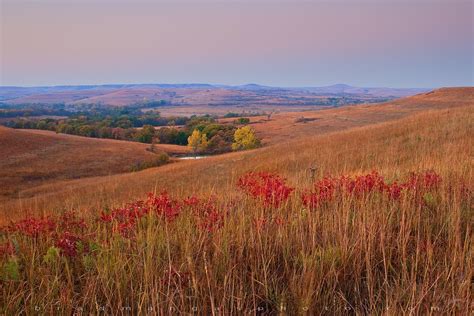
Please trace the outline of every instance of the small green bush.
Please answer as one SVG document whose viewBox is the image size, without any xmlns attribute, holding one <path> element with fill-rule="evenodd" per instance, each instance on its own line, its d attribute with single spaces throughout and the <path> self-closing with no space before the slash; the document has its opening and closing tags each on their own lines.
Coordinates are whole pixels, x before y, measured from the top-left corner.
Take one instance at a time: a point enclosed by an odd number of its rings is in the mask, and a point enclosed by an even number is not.
<svg viewBox="0 0 474 316">
<path fill-rule="evenodd" d="M 157 155 L 157 157 L 153 159 L 141 162 L 138 162 L 131 167 L 131 171 L 133 172 L 143 170 L 149 168 L 161 166 L 169 162 L 169 158 L 168 154 L 164 153 L 160 153 L 162 154 Z"/>
<path fill-rule="evenodd" d="M 235 120 L 234 119 L 234 124 L 248 124 L 250 123 L 250 119 L 245 117 L 241 117 L 239 118 Z"/>
<path fill-rule="evenodd" d="M 5 262 L 2 266 L 1 273 L 1 280 L 6 281 L 10 280 L 17 281 L 20 279 L 20 267 L 17 259 L 15 258 L 10 258 L 9 260 Z"/>
</svg>

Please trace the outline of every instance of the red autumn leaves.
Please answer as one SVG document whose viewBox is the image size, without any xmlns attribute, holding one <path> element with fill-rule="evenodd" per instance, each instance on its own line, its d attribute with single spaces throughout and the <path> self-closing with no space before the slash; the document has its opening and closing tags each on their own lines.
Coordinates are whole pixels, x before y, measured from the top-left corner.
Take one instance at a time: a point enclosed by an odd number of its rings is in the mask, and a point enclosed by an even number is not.
<svg viewBox="0 0 474 316">
<path fill-rule="evenodd" d="M 397 200 L 404 194 L 410 194 L 419 198 L 421 194 L 431 191 L 437 188 L 441 181 L 441 177 L 433 171 L 417 173 L 412 173 L 407 181 L 399 183 L 397 182 L 387 183 L 384 179 L 376 170 L 368 174 L 356 176 L 345 176 L 335 177 L 327 176 L 315 182 L 310 190 L 304 190 L 301 195 L 301 199 L 304 205 L 312 209 L 314 209 L 322 203 L 330 201 L 339 196 L 361 197 L 374 192 L 378 192 L 382 194 L 386 194 L 392 199 Z M 278 208 L 288 200 L 295 188 L 289 187 L 279 175 L 265 172 L 251 172 L 241 177 L 238 182 L 238 187 L 249 195 L 258 200 L 266 207 L 273 207 Z"/>
<path fill-rule="evenodd" d="M 174 199 L 165 191 L 157 195 L 150 193 L 146 201 L 139 201 L 129 204 L 122 208 L 113 209 L 110 213 L 102 213 L 99 218 L 102 222 L 111 223 L 113 230 L 119 233 L 124 237 L 132 237 L 135 231 L 138 222 L 142 217 L 149 216 L 155 216 L 168 222 L 176 220 L 184 211 L 189 210 L 193 216 L 198 227 L 208 232 L 212 232 L 221 227 L 225 218 L 225 214 L 219 207 L 215 198 L 203 199 L 193 196 L 186 198 L 181 201 Z"/>
<path fill-rule="evenodd" d="M 141 219 L 151 216 L 167 223 L 175 222 L 183 213 L 190 214 L 197 228 L 206 233 L 213 233 L 223 227 L 227 216 L 242 201 L 238 199 L 228 203 L 219 203 L 216 196 L 206 198 L 198 197 L 194 195 L 180 200 L 174 198 L 165 192 L 158 194 L 149 193 L 147 199 L 130 203 L 123 207 L 114 209 L 109 212 L 103 212 L 98 216 L 97 221 L 105 225 L 106 231 L 117 233 L 126 238 L 134 238 Z M 302 190 L 300 196 L 302 204 L 311 209 L 317 208 L 324 203 L 343 197 L 358 199 L 374 194 L 384 195 L 395 202 L 404 196 L 417 201 L 423 201 L 423 194 L 436 190 L 441 182 L 441 177 L 433 171 L 418 173 L 412 173 L 405 182 L 386 182 L 378 172 L 374 171 L 365 175 L 332 177 L 328 176 L 316 181 L 310 189 Z M 87 223 L 73 212 L 67 212 L 58 217 L 28 218 L 11 224 L 4 229 L 10 233 L 16 233 L 33 238 L 49 237 L 53 239 L 54 245 L 60 249 L 63 254 L 69 257 L 74 257 L 81 253 L 88 253 L 88 235 L 84 234 L 88 228 Z M 240 177 L 236 186 L 267 209 L 278 209 L 286 206 L 295 189 L 286 184 L 285 179 L 276 174 L 265 172 L 251 172 Z M 0 246 L 0 252 L 3 256 L 13 251 L 11 244 L 8 242 Z M 276 212 L 271 218 L 272 222 L 280 226 L 285 222 Z M 256 226 L 261 227 L 267 224 L 267 219 L 257 219 Z"/>
<path fill-rule="evenodd" d="M 278 207 L 289 198 L 290 195 L 295 189 L 286 185 L 284 179 L 275 174 L 264 172 L 251 172 L 241 177 L 238 181 L 238 187 L 256 199 L 261 200 L 266 207 Z"/>
<path fill-rule="evenodd" d="M 315 208 L 322 203 L 333 200 L 337 196 L 361 197 L 370 193 L 377 192 L 381 194 L 385 194 L 390 198 L 397 201 L 404 194 L 410 194 L 419 198 L 420 194 L 428 192 L 437 188 L 441 181 L 441 177 L 434 172 L 430 171 L 419 173 L 412 173 L 406 182 L 397 182 L 387 183 L 381 175 L 374 170 L 372 173 L 353 177 L 343 176 L 338 178 L 330 177 L 326 177 L 316 182 L 312 190 L 305 191 L 302 195 L 303 204 L 311 208 Z"/>
<path fill-rule="evenodd" d="M 6 232 L 15 233 L 33 238 L 52 238 L 54 241 L 54 246 L 58 247 L 66 256 L 73 257 L 77 255 L 79 243 L 85 241 L 84 230 L 88 227 L 83 219 L 79 218 L 74 211 L 66 212 L 58 217 L 34 218 L 30 217 L 11 224 L 5 228 Z"/>
</svg>

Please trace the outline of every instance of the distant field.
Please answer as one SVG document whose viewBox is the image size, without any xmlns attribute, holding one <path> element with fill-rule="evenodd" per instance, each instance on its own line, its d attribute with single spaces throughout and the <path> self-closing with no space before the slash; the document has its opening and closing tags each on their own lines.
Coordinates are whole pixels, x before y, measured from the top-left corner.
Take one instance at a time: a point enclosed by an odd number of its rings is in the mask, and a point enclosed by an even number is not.
<svg viewBox="0 0 474 316">
<path fill-rule="evenodd" d="M 204 109 L 210 110 L 218 108 L 226 108 L 235 110 L 240 108 L 292 106 L 300 107 L 309 106 L 338 105 L 367 102 L 377 102 L 407 96 L 426 91 L 425 89 L 360 88 L 340 84 L 331 86 L 323 87 L 283 88 L 262 86 L 253 84 L 240 86 L 231 86 L 200 84 L 169 85 L 151 84 L 131 84 L 129 85 L 34 87 L 0 87 L 0 101 L 10 104 L 39 103 L 47 104 L 62 103 L 69 105 L 88 104 L 111 106 L 124 106 L 136 104 L 146 104 L 147 102 L 164 100 L 173 106 L 177 106 L 177 112 L 173 112 L 173 107 L 163 109 L 169 114 L 183 113 L 184 109 L 199 113 Z M 199 107 L 199 110 L 187 108 L 187 106 Z"/>
<path fill-rule="evenodd" d="M 0 202 L 10 199 L 25 198 L 30 196 L 22 191 L 47 183 L 52 183 L 59 180 L 74 179 L 93 176 L 106 176 L 118 173 L 129 172 L 134 165 L 154 159 L 158 155 L 145 150 L 149 145 L 131 142 L 88 138 L 37 130 L 14 130 L 0 126 L 0 177 L 1 181 L 0 190 Z M 157 145 L 157 149 L 172 154 L 188 152 L 186 147 L 171 145 Z"/>
</svg>

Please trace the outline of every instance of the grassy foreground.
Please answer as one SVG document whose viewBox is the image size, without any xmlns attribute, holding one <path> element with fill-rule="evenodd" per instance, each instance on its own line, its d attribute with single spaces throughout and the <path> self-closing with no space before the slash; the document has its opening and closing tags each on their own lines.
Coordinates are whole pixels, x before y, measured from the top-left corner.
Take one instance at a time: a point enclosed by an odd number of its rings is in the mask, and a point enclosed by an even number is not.
<svg viewBox="0 0 474 316">
<path fill-rule="evenodd" d="M 295 142 L 291 150 L 284 145 L 255 152 L 255 160 L 271 162 L 264 166 L 247 163 L 237 176 L 216 180 L 209 174 L 191 174 L 185 181 L 192 182 L 192 188 L 206 187 L 223 181 L 214 192 L 197 189 L 192 192 L 177 188 L 181 183 L 158 183 L 158 189 L 150 195 L 120 206 L 104 205 L 102 209 L 78 214 L 68 210 L 59 214 L 16 221 L 2 228 L 0 246 L 2 270 L 1 299 L 2 312 L 13 315 L 20 312 L 69 313 L 75 312 L 116 314 L 153 312 L 162 314 L 177 313 L 218 314 L 266 313 L 351 314 L 423 314 L 432 312 L 466 314 L 471 311 L 474 270 L 472 187 L 474 182 L 472 163 L 472 107 L 426 114 L 402 122 Z M 317 160 L 318 170 L 308 176 L 307 165 Z M 247 173 L 256 169 L 270 172 Z"/>
</svg>

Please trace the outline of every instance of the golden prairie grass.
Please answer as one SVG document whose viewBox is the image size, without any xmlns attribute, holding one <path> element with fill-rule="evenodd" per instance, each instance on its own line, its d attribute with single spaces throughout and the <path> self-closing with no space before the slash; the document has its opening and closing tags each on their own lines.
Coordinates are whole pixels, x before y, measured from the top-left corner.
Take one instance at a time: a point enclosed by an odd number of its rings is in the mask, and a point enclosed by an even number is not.
<svg viewBox="0 0 474 316">
<path fill-rule="evenodd" d="M 105 176 L 118 173 L 128 172 L 135 166 L 157 159 L 159 152 L 183 153 L 188 151 L 186 147 L 169 145 L 156 145 L 157 155 L 146 150 L 150 145 L 133 142 L 99 139 L 95 139 L 38 130 L 16 130 L 0 126 L 0 201 L 4 202 L 9 200 L 27 197 L 22 191 L 41 185 L 67 179 L 74 179 L 95 176 Z"/>
<path fill-rule="evenodd" d="M 474 105 L 474 88 L 468 87 L 464 88 L 446 88 L 435 90 L 431 92 L 394 100 L 385 103 L 375 104 L 366 104 L 307 111 L 298 111 L 289 109 L 278 111 L 272 115 L 270 120 L 265 116 L 250 117 L 251 125 L 262 139 L 264 144 L 277 144 L 288 139 L 305 138 L 309 136 L 338 131 L 401 119 L 411 115 L 429 110 L 450 108 Z M 224 122 L 231 122 L 235 119 L 220 119 Z M 302 118 L 307 120 L 298 122 Z"/>
<path fill-rule="evenodd" d="M 56 234 L 64 233 L 57 228 L 50 234 L 33 238 L 17 232 L 2 232 L 2 242 L 12 243 L 12 247 L 2 259 L 4 279 L 1 284 L 1 305 L 4 313 L 33 312 L 36 307 L 47 313 L 71 313 L 83 307 L 86 313 L 95 313 L 103 307 L 111 314 L 144 313 L 150 308 L 157 314 L 195 313 L 202 314 L 234 314 L 268 312 L 323 314 L 466 314 L 472 311 L 473 246 L 472 225 L 474 218 L 472 207 L 473 169 L 473 107 L 463 107 L 426 113 L 398 121 L 284 143 L 258 150 L 175 164 L 128 175 L 68 182 L 70 189 L 60 192 L 46 188 L 51 194 L 42 201 L 24 201 L 22 207 L 54 212 L 75 209 L 84 217 L 87 227 L 70 231 L 83 239 L 78 255 L 72 257 L 47 251 L 58 242 Z M 308 167 L 315 167 L 317 180 L 326 175 L 355 175 L 377 170 L 389 181 L 406 179 L 411 171 L 433 170 L 443 178 L 439 188 L 422 196 L 422 202 L 407 195 L 396 201 L 376 192 L 361 197 L 341 196 L 311 210 L 301 202 L 300 194 L 312 186 Z M 123 206 L 125 202 L 145 198 L 146 191 L 158 193 L 165 189 L 179 200 L 191 195 L 207 198 L 215 194 L 217 208 L 226 214 L 222 226 L 211 231 L 204 230 L 192 210 L 184 206 L 177 219 L 167 221 L 158 216 L 147 215 L 133 225 L 133 236 L 125 238 L 111 228 L 114 224 L 97 221 L 100 212 Z M 297 189 L 284 204 L 278 207 L 266 207 L 236 188 L 237 179 L 247 171 L 273 171 L 287 178 L 287 184 Z"/>
</svg>

